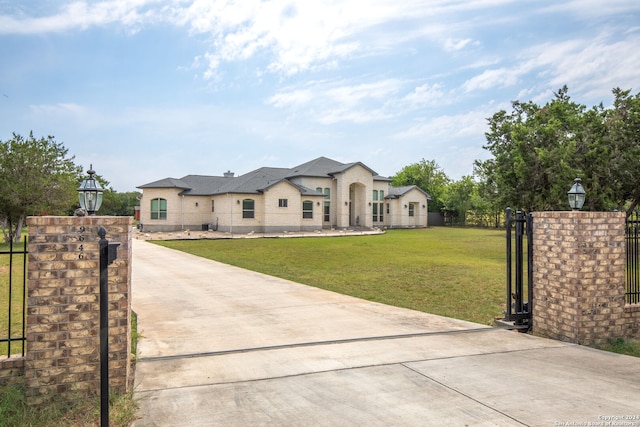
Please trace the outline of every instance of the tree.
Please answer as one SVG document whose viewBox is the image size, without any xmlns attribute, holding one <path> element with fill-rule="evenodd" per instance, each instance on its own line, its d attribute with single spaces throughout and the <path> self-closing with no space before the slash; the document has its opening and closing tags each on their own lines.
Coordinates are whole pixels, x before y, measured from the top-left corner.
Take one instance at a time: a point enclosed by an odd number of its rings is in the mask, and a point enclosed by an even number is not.
<svg viewBox="0 0 640 427">
<path fill-rule="evenodd" d="M 19 242 L 21 235 L 21 230 L 27 215 L 42 214 L 64 214 L 77 198 L 78 179 L 82 170 L 72 162 L 74 157 L 67 158 L 68 150 L 51 136 L 35 139 L 32 132 L 26 138 L 14 133 L 11 139 L 0 142 L 0 216 L 6 225 L 3 229 L 5 240 Z"/>
<path fill-rule="evenodd" d="M 102 206 L 99 211 L 101 215 L 126 216 L 133 216 L 135 212 L 135 207 L 139 204 L 138 202 L 139 192 L 133 192 L 119 193 L 110 188 L 107 188 L 104 193 Z"/>
<path fill-rule="evenodd" d="M 391 177 L 393 186 L 401 186 L 416 185 L 428 193 L 431 198 L 428 207 L 429 212 L 440 212 L 444 207 L 443 195 L 447 186 L 451 181 L 434 160 L 427 161 L 423 159 L 419 162 L 406 166 L 400 171 L 395 176 Z"/>
<path fill-rule="evenodd" d="M 446 210 L 453 213 L 457 223 L 465 224 L 466 222 L 467 213 L 473 208 L 473 195 L 476 189 L 476 184 L 470 176 L 463 176 L 460 180 L 450 183 L 445 189 L 443 196 L 444 205 Z"/>
<path fill-rule="evenodd" d="M 614 107 L 606 116 L 605 125 L 608 131 L 610 141 L 615 143 L 609 149 L 610 166 L 616 179 L 613 183 L 613 192 L 617 202 L 616 209 L 621 210 L 626 207 L 627 215 L 630 215 L 640 202 L 640 92 L 632 97 L 629 90 L 624 91 L 616 87 L 613 91 L 615 98 Z"/>
<path fill-rule="evenodd" d="M 485 134 L 488 143 L 483 147 L 490 151 L 494 158 L 481 162 L 476 160 L 475 173 L 483 179 L 487 190 L 495 191 L 497 204 L 530 211 L 567 209 L 566 193 L 575 177 L 581 177 L 587 193 L 587 202 L 589 210 L 609 210 L 636 205 L 640 199 L 640 149 L 638 145 L 640 133 L 640 99 L 618 89 L 613 90 L 616 100 L 612 109 L 605 109 L 600 105 L 587 110 L 586 106 L 571 102 L 566 85 L 558 91 L 552 101 L 541 107 L 532 102 L 524 103 L 518 101 L 512 102 L 513 110 L 510 114 L 503 110 L 496 113 L 489 120 L 490 131 Z"/>
</svg>

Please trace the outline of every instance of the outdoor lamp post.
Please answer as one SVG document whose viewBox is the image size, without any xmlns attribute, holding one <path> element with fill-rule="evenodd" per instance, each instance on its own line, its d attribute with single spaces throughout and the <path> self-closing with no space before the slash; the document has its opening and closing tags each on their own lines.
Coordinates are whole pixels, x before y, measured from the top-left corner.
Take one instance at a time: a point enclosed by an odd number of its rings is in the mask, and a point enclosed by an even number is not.
<svg viewBox="0 0 640 427">
<path fill-rule="evenodd" d="M 572 187 L 568 192 L 568 196 L 569 204 L 572 210 L 576 211 L 580 210 L 583 206 L 585 201 L 586 193 L 584 189 L 581 184 L 581 178 L 576 178 Z"/>
<path fill-rule="evenodd" d="M 95 172 L 90 164 L 90 168 L 87 172 L 90 176 L 83 180 L 77 191 L 78 191 L 79 202 L 82 209 L 86 210 L 89 216 L 94 215 L 101 205 L 103 196 L 103 190 L 93 176 Z"/>
</svg>

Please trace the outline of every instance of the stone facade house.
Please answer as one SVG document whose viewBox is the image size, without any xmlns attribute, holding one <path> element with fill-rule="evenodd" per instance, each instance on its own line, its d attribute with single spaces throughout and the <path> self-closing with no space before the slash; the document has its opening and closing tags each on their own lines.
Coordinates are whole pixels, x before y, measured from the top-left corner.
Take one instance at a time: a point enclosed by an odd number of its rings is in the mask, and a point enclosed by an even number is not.
<svg viewBox="0 0 640 427">
<path fill-rule="evenodd" d="M 324 229 L 369 228 L 403 228 L 427 226 L 429 195 L 417 186 L 393 187 L 389 178 L 380 176 L 361 162 L 344 164 L 324 157 L 320 157 L 292 168 L 263 167 L 238 177 L 230 171 L 219 176 L 188 175 L 180 179 L 166 178 L 139 186 L 142 191 L 140 210 L 140 221 L 144 231 L 157 231 L 200 230 L 207 229 L 241 234 L 252 232 L 262 233 L 308 231 Z"/>
</svg>

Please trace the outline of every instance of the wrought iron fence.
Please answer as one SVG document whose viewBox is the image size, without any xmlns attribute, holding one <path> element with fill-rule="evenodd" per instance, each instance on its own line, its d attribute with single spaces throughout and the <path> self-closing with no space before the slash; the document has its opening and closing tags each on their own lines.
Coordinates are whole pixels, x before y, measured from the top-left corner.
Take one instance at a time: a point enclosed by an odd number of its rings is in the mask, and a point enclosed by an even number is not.
<svg viewBox="0 0 640 427">
<path fill-rule="evenodd" d="M 640 217 L 640 213 L 636 212 L 627 218 L 625 233 L 627 254 L 626 267 L 626 302 L 629 304 L 640 303 Z"/>
<path fill-rule="evenodd" d="M 0 352 L 0 356 L 5 355 L 10 358 L 12 354 L 19 354 L 24 357 L 25 352 L 26 306 L 27 260 L 27 237 L 25 237 L 22 250 L 14 248 L 13 242 L 8 243 L 8 251 L 6 245 L 0 246 L 0 261 L 0 299 Z M 11 346 L 17 342 L 20 349 Z"/>
<path fill-rule="evenodd" d="M 514 219 L 511 208 L 506 208 L 506 246 L 507 276 L 505 321 L 513 321 L 516 326 L 531 326 L 532 322 L 533 278 L 532 258 L 533 250 L 532 240 L 533 220 L 531 213 L 527 214 L 521 211 L 517 211 Z M 515 251 L 512 250 L 512 240 L 515 237 Z M 513 272 L 513 261 L 511 257 L 515 257 L 515 272 Z M 511 232 L 515 227 L 515 236 Z"/>
</svg>

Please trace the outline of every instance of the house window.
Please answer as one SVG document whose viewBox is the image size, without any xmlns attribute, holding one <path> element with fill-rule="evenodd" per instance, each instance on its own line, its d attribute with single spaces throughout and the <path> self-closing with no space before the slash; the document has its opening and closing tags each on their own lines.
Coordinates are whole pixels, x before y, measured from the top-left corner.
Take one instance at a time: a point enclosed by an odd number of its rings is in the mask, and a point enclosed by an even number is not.
<svg viewBox="0 0 640 427">
<path fill-rule="evenodd" d="M 324 221 L 326 222 L 330 222 L 330 203 L 329 201 L 325 201 L 324 204 Z"/>
<path fill-rule="evenodd" d="M 388 202 L 386 205 L 386 214 L 388 215 L 390 212 L 390 205 Z"/>
<path fill-rule="evenodd" d="M 378 192 L 377 190 L 373 190 L 373 200 L 376 201 L 378 200 Z"/>
<path fill-rule="evenodd" d="M 244 199 L 242 203 L 243 210 L 242 215 L 243 218 L 250 219 L 255 217 L 254 200 L 252 199 Z"/>
<path fill-rule="evenodd" d="M 415 204 L 411 203 L 409 203 L 408 208 L 409 209 L 408 213 L 409 217 L 413 217 L 415 214 Z"/>
<path fill-rule="evenodd" d="M 279 199 L 278 206 L 280 207 L 284 207 L 284 208 L 288 207 L 288 199 Z"/>
<path fill-rule="evenodd" d="M 379 221 L 382 222 L 384 221 L 384 203 L 380 203 L 379 206 Z"/>
<path fill-rule="evenodd" d="M 215 212 L 215 200 L 211 200 L 211 212 Z"/>
<path fill-rule="evenodd" d="M 330 188 L 324 188 L 324 198 L 326 199 L 330 199 Z"/>
<path fill-rule="evenodd" d="M 303 218 L 305 219 L 309 219 L 313 218 L 313 201 L 303 201 L 302 208 L 303 214 Z"/>
<path fill-rule="evenodd" d="M 381 190 L 379 192 L 379 200 L 383 200 L 384 198 L 384 192 L 385 191 Z"/>
<path fill-rule="evenodd" d="M 316 191 L 319 193 L 323 193 L 323 188 L 321 187 L 316 187 Z"/>
<path fill-rule="evenodd" d="M 162 198 L 156 198 L 151 200 L 151 219 L 159 220 L 167 220 L 167 200 Z"/>
<path fill-rule="evenodd" d="M 378 222 L 378 205 L 377 203 L 373 203 L 372 207 L 373 209 L 373 222 Z M 375 195 L 375 190 L 374 193 Z"/>
</svg>

